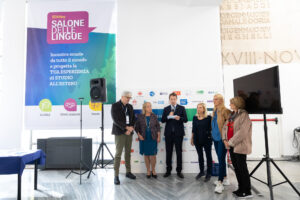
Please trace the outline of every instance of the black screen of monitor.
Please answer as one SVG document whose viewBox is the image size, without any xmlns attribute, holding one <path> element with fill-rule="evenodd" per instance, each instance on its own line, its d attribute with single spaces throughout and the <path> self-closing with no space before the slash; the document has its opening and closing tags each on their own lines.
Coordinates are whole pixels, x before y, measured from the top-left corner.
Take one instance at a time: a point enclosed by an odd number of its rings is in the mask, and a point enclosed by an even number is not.
<svg viewBox="0 0 300 200">
<path fill-rule="evenodd" d="M 233 80 L 234 88 L 234 96 L 240 96 L 244 98 L 246 104 L 245 109 L 251 114 L 282 114 L 281 101 L 280 95 L 279 74 L 278 66 L 276 66 L 271 68 L 261 71 L 245 76 L 238 78 Z"/>
</svg>

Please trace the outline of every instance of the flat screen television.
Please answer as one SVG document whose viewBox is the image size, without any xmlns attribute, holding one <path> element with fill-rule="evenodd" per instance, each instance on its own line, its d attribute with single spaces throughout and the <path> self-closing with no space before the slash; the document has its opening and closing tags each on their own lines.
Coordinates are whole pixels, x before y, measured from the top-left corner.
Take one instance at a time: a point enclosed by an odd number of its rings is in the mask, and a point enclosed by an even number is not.
<svg viewBox="0 0 300 200">
<path fill-rule="evenodd" d="M 277 66 L 238 78 L 233 80 L 234 88 L 234 96 L 241 96 L 245 101 L 245 110 L 250 114 L 282 114 L 279 78 L 279 71 L 278 66 Z"/>
</svg>

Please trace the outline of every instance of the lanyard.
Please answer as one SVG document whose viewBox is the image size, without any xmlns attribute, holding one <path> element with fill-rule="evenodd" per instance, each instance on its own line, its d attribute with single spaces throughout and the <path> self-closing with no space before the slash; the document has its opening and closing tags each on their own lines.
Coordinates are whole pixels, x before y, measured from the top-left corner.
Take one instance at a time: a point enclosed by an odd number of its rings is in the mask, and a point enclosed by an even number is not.
<svg viewBox="0 0 300 200">
<path fill-rule="evenodd" d="M 127 114 L 127 106 L 125 104 L 125 107 L 122 103 L 122 107 L 126 117 Z"/>
<path fill-rule="evenodd" d="M 129 115 L 128 110 L 126 104 L 125 106 L 122 104 L 123 111 L 125 111 L 124 115 L 125 113 L 126 123 L 128 126 L 130 123 Z"/>
</svg>

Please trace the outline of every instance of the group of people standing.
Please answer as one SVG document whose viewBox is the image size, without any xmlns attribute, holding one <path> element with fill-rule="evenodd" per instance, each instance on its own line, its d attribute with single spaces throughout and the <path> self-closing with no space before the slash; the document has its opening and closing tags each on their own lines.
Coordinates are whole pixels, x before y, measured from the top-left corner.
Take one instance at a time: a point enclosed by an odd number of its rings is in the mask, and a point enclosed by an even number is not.
<svg viewBox="0 0 300 200">
<path fill-rule="evenodd" d="M 212 172 L 212 145 L 213 143 L 217 155 L 219 166 L 218 180 L 214 182 L 216 193 L 222 193 L 225 185 L 230 185 L 227 175 L 226 164 L 226 155 L 229 150 L 232 163 L 234 168 L 238 183 L 238 189 L 232 193 L 238 197 L 251 197 L 251 184 L 246 160 L 247 154 L 251 154 L 252 142 L 252 124 L 248 114 L 244 109 L 245 103 L 241 97 L 235 97 L 230 100 L 230 105 L 231 111 L 225 107 L 223 95 L 216 94 L 213 99 L 214 107 L 212 116 L 208 116 L 206 105 L 202 103 L 197 104 L 197 113 L 193 118 L 191 143 L 197 150 L 200 171 L 196 178 L 197 180 L 205 176 L 204 182 L 210 181 Z M 155 169 L 157 150 L 157 145 L 161 139 L 160 125 L 158 118 L 152 111 L 152 107 L 150 102 L 145 102 L 143 105 L 142 113 L 135 118 L 133 108 L 129 103 L 132 95 L 131 92 L 125 91 L 122 95 L 121 100 L 112 105 L 111 112 L 113 123 L 112 133 L 115 137 L 116 152 L 115 156 L 114 165 L 115 176 L 114 181 L 115 185 L 120 185 L 119 174 L 119 170 L 122 152 L 125 148 L 125 157 L 126 177 L 132 179 L 137 177 L 131 173 L 130 159 L 132 140 L 132 136 L 136 131 L 140 144 L 140 154 L 144 156 L 147 171 L 146 178 L 157 178 L 157 174 Z M 176 172 L 179 178 L 184 178 L 182 172 L 182 144 L 185 133 L 184 128 L 184 124 L 188 121 L 185 107 L 177 104 L 177 94 L 172 92 L 169 96 L 170 105 L 164 108 L 161 122 L 166 123 L 164 133 L 165 138 L 166 160 L 166 169 L 165 178 L 171 176 L 172 166 L 172 157 L 174 145 L 176 150 L 177 162 Z M 205 152 L 207 164 L 207 169 L 205 174 L 204 166 L 203 149 Z"/>
</svg>

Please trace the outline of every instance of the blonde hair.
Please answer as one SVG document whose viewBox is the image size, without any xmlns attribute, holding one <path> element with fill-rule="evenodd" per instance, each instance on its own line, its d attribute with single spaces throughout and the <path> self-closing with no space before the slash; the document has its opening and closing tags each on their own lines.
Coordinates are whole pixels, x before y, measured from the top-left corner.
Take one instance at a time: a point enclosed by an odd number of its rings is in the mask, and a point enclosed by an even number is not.
<svg viewBox="0 0 300 200">
<path fill-rule="evenodd" d="M 199 117 L 198 108 L 199 104 L 200 105 L 203 107 L 204 111 L 204 118 L 208 117 L 207 116 L 207 111 L 206 104 L 204 103 L 198 103 L 197 107 L 197 111 L 196 116 Z"/>
<path fill-rule="evenodd" d="M 146 108 L 147 104 L 151 104 L 150 105 L 152 108 L 152 104 L 149 102 L 145 102 L 142 107 L 142 114 L 144 114 L 145 116 L 146 112 Z"/>
<path fill-rule="evenodd" d="M 237 96 L 235 97 L 231 99 L 230 98 L 230 103 L 234 104 L 237 109 L 243 109 L 245 106 L 245 102 L 243 98 L 239 96 Z"/>
<path fill-rule="evenodd" d="M 225 108 L 226 108 L 224 102 L 224 97 L 220 94 L 216 94 L 215 93 L 214 98 L 220 99 L 221 101 L 221 103 L 218 107 L 219 110 L 221 110 Z M 214 117 L 215 112 L 217 109 L 214 105 L 213 114 Z"/>
</svg>

